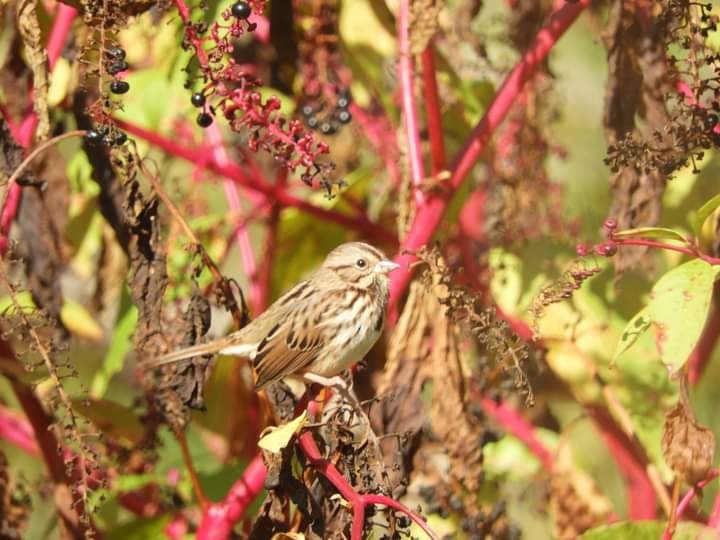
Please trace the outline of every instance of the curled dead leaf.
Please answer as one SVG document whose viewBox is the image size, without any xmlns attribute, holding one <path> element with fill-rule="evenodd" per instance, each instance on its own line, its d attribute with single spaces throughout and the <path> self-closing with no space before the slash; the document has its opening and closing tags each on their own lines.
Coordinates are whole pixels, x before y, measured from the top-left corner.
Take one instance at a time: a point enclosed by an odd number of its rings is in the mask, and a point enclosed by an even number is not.
<svg viewBox="0 0 720 540">
<path fill-rule="evenodd" d="M 674 409 L 667 413 L 661 443 L 663 454 L 667 463 L 678 477 L 689 484 L 694 484 L 706 478 L 713 465 L 713 460 L 715 448 L 715 437 L 711 431 L 697 423 L 687 402 L 681 399 Z"/>
</svg>

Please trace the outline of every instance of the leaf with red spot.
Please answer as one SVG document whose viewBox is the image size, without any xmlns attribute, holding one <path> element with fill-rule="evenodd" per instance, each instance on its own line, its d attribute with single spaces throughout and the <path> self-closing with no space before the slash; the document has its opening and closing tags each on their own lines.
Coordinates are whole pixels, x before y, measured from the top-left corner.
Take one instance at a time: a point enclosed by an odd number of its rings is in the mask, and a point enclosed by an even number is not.
<svg viewBox="0 0 720 540">
<path fill-rule="evenodd" d="M 664 274 L 653 287 L 647 311 L 656 346 L 662 360 L 671 372 L 679 370 L 685 363 L 700 337 L 708 312 L 712 295 L 713 285 L 719 269 L 700 259 L 694 259 Z"/>
</svg>

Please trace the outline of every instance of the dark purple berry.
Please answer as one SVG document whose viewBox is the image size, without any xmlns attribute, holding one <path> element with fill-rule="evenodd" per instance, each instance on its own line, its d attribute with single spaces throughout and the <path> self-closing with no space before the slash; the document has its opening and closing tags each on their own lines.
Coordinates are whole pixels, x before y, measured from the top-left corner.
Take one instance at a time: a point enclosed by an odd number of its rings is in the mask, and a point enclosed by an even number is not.
<svg viewBox="0 0 720 540">
<path fill-rule="evenodd" d="M 250 16 L 252 11 L 251 6 L 247 2 L 243 1 L 237 1 L 232 5 L 231 10 L 233 16 L 239 19 L 246 19 Z"/>
<path fill-rule="evenodd" d="M 97 146 L 102 142 L 103 136 L 100 132 L 94 129 L 86 131 L 85 138 L 86 141 L 89 146 Z"/>
<path fill-rule="evenodd" d="M 306 119 L 306 122 L 307 126 L 311 129 L 316 129 L 319 123 L 318 118 L 314 116 L 311 116 Z"/>
<path fill-rule="evenodd" d="M 347 95 L 341 95 L 338 99 L 336 104 L 337 108 L 344 109 L 348 107 L 350 103 L 350 99 L 349 94 Z"/>
<path fill-rule="evenodd" d="M 115 136 L 113 142 L 115 146 L 122 146 L 127 141 L 127 137 L 126 133 L 120 131 L 115 134 Z"/>
<path fill-rule="evenodd" d="M 718 116 L 717 116 L 713 114 L 709 114 L 705 116 L 704 121 L 704 125 L 707 130 L 713 130 L 717 124 L 718 122 Z"/>
<path fill-rule="evenodd" d="M 191 95 L 191 101 L 192 105 L 196 107 L 200 107 L 204 106 L 206 102 L 206 98 L 204 94 L 200 92 L 196 92 Z"/>
<path fill-rule="evenodd" d="M 197 124 L 202 127 L 205 128 L 211 125 L 213 121 L 213 119 L 211 115 L 210 114 L 205 112 L 200 112 L 202 113 L 199 113 L 196 119 Z"/>
<path fill-rule="evenodd" d="M 307 118 L 311 117 L 314 113 L 314 109 L 312 105 L 307 104 L 302 107 L 301 111 L 302 115 L 306 117 Z"/>
<path fill-rule="evenodd" d="M 122 61 L 126 58 L 126 53 L 124 49 L 120 47 L 110 47 L 106 52 L 108 56 L 114 59 Z"/>
<path fill-rule="evenodd" d="M 115 94 L 124 94 L 128 92 L 130 87 L 126 81 L 120 80 L 116 80 L 111 82 L 110 87 L 111 92 Z"/>
<path fill-rule="evenodd" d="M 332 123 L 328 122 L 323 122 L 320 126 L 320 131 L 325 135 L 330 135 L 335 133 L 336 132 L 336 128 Z"/>
<path fill-rule="evenodd" d="M 352 120 L 352 116 L 350 112 L 346 110 L 342 110 L 337 114 L 337 118 L 339 122 L 343 124 L 347 124 Z"/>
<path fill-rule="evenodd" d="M 107 66 L 107 72 L 111 75 L 115 75 L 119 73 L 128 69 L 128 64 L 123 60 L 113 62 Z"/>
</svg>

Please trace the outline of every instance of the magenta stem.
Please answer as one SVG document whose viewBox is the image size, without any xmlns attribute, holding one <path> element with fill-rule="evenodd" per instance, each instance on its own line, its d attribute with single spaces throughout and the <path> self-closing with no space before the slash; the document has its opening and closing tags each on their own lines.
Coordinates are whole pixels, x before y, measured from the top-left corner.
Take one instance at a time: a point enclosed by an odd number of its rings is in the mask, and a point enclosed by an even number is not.
<svg viewBox="0 0 720 540">
<path fill-rule="evenodd" d="M 431 41 L 422 54 L 422 67 L 424 100 L 431 151 L 431 171 L 434 176 L 446 168 L 446 155 L 444 143 L 444 133 L 442 119 L 442 113 L 437 83 L 433 41 Z"/>
<path fill-rule="evenodd" d="M 117 125 L 129 133 L 145 140 L 174 156 L 182 158 L 207 169 L 217 174 L 228 177 L 241 186 L 262 194 L 284 207 L 293 207 L 326 221 L 333 222 L 356 231 L 367 238 L 377 242 L 396 246 L 396 238 L 392 233 L 380 225 L 369 220 L 366 215 L 358 213 L 350 215 L 327 209 L 317 206 L 293 195 L 283 186 L 275 186 L 266 182 L 264 178 L 248 174 L 238 165 L 232 162 L 225 165 L 219 165 L 214 159 L 210 159 L 201 151 L 188 148 L 180 145 L 175 142 L 156 133 L 126 121 L 116 120 Z"/>
<path fill-rule="evenodd" d="M 492 418 L 506 430 L 510 434 L 522 442 L 538 459 L 545 470 L 551 472 L 554 468 L 554 458 L 552 453 L 537 437 L 533 426 L 526 420 L 514 409 L 506 403 L 499 404 L 492 400 L 484 397 L 481 401 L 481 405 L 486 414 Z"/>
<path fill-rule="evenodd" d="M 399 75 L 402 103 L 403 121 L 408 148 L 408 156 L 415 203 L 420 206 L 425 198 L 421 188 L 425 177 L 424 170 L 414 91 L 414 79 L 413 58 L 410 51 L 409 20 L 410 0 L 400 0 L 398 20 L 399 62 Z"/>
<path fill-rule="evenodd" d="M 29 454 L 33 456 L 40 457 L 40 451 L 37 444 L 35 434 L 32 425 L 25 419 L 15 414 L 5 407 L 0 404 L 0 438 L 5 440 Z"/>
<path fill-rule="evenodd" d="M 257 279 L 258 266 L 247 226 L 247 221 L 242 218 L 242 207 L 237 183 L 230 178 L 223 176 L 222 183 L 228 206 L 233 215 L 240 222 L 234 228 L 234 237 L 239 250 L 244 269 L 250 283 L 250 302 L 254 313 L 258 313 L 262 296 Z M 212 156 L 218 165 L 225 167 L 231 164 L 223 139 L 217 124 L 214 123 L 206 129 Z"/>
<path fill-rule="evenodd" d="M 452 196 L 462 184 L 464 180 L 479 158 L 495 130 L 506 116 L 522 88 L 530 79 L 558 40 L 589 4 L 591 0 L 579 0 L 574 3 L 567 2 L 554 12 L 538 33 L 533 43 L 502 84 L 481 120 L 471 133 L 466 142 L 453 159 L 451 166 L 451 177 L 446 184 L 447 190 L 446 194 L 427 197 L 423 205 L 419 207 L 410 231 L 403 243 L 399 254 L 394 260 L 403 267 L 391 273 L 391 305 L 397 303 L 409 283 L 411 276 L 409 265 L 417 258 L 402 251 L 414 252 L 427 244 L 432 238 L 443 216 Z"/>
<path fill-rule="evenodd" d="M 204 511 L 195 537 L 199 540 L 217 540 L 229 537 L 235 523 L 240 520 L 254 499 L 263 489 L 267 473 L 261 455 L 258 454 L 248 465 L 242 476 L 231 488 L 222 502 L 210 504 Z"/>
</svg>

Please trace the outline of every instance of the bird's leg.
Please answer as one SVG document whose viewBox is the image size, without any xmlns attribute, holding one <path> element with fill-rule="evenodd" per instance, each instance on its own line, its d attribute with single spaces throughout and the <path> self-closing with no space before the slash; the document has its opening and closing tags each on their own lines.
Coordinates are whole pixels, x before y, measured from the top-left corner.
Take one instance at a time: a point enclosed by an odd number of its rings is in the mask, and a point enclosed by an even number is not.
<svg viewBox="0 0 720 540">
<path fill-rule="evenodd" d="M 356 414 L 362 413 L 361 405 L 357 398 L 351 393 L 351 387 L 342 377 L 338 375 L 329 378 L 309 372 L 303 374 L 304 380 L 310 383 L 315 383 L 328 388 L 334 388 L 355 410 Z"/>
</svg>

